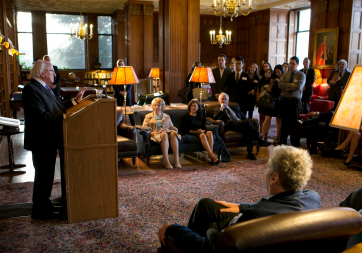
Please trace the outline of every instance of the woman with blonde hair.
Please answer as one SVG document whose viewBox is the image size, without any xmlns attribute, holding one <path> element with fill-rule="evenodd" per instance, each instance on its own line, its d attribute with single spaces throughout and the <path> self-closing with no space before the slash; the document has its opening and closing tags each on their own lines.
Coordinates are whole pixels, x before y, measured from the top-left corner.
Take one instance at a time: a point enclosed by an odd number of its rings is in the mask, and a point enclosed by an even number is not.
<svg viewBox="0 0 362 253">
<path fill-rule="evenodd" d="M 151 104 L 152 106 L 153 112 L 146 115 L 142 125 L 151 128 L 151 132 L 149 134 L 150 140 L 156 143 L 160 144 L 163 156 L 163 162 L 166 169 L 173 169 L 173 167 L 169 161 L 168 156 L 169 147 L 171 146 L 172 151 L 174 155 L 174 168 L 181 168 L 179 160 L 179 144 L 178 142 L 180 138 L 178 134 L 178 130 L 173 124 L 169 115 L 163 112 L 165 105 L 165 101 L 160 98 L 153 99 Z"/>
<path fill-rule="evenodd" d="M 249 68 L 248 73 L 250 77 L 250 81 L 254 89 L 248 92 L 248 97 L 247 95 L 248 103 L 247 101 L 248 106 L 247 110 L 248 114 L 248 118 L 251 119 L 253 116 L 254 107 L 256 102 L 256 98 L 257 88 L 260 80 L 259 73 L 258 65 L 256 63 L 252 63 Z"/>
</svg>

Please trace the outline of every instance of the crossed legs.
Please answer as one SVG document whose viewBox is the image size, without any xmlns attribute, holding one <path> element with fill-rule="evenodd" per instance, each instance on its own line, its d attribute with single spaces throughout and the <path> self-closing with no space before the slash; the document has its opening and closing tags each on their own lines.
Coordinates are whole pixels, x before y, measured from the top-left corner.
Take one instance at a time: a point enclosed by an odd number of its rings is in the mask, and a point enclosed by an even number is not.
<svg viewBox="0 0 362 253">
<path fill-rule="evenodd" d="M 358 143 L 361 137 L 361 135 L 357 132 L 350 131 L 350 132 L 346 139 L 341 145 L 336 148 L 336 150 L 342 150 L 347 148 L 348 144 L 350 144 L 349 154 L 347 159 L 345 163 L 349 163 L 351 161 L 358 146 Z"/>
<path fill-rule="evenodd" d="M 216 160 L 217 162 L 217 159 L 214 154 L 213 151 L 213 145 L 214 141 L 213 139 L 213 135 L 211 131 L 207 131 L 206 134 L 203 133 L 199 135 L 199 137 L 203 146 L 208 153 L 211 160 L 210 161 Z"/>
</svg>

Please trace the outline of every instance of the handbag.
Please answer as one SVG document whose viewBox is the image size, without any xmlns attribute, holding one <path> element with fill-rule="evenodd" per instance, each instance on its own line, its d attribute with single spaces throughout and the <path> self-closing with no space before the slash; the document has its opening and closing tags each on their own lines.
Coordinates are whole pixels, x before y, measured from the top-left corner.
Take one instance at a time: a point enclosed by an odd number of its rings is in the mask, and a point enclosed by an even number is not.
<svg viewBox="0 0 362 253">
<path fill-rule="evenodd" d="M 275 100 L 272 95 L 267 92 L 259 99 L 258 103 L 258 107 L 262 109 L 273 109 L 274 107 Z"/>
<path fill-rule="evenodd" d="M 224 142 L 222 142 L 222 147 L 220 152 L 221 156 L 220 159 L 221 157 L 221 162 L 230 162 L 231 158 L 230 154 L 227 149 Z"/>
</svg>

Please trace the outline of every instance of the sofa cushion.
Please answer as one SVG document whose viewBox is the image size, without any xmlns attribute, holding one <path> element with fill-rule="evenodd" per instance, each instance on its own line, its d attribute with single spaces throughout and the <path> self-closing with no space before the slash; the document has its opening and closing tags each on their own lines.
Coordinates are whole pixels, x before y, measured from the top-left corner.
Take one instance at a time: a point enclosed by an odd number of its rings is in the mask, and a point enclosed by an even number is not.
<svg viewBox="0 0 362 253">
<path fill-rule="evenodd" d="M 225 132 L 224 139 L 225 143 L 240 142 L 242 141 L 243 136 L 240 132 L 232 131 L 229 130 Z"/>
<path fill-rule="evenodd" d="M 119 152 L 137 151 L 137 147 L 136 142 L 132 140 L 119 135 L 117 135 L 118 151 Z"/>
</svg>

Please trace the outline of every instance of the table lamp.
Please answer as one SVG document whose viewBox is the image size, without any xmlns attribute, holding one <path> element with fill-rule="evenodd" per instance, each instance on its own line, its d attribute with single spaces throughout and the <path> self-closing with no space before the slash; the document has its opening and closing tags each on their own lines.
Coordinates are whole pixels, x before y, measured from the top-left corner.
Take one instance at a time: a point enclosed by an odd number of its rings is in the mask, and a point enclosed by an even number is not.
<svg viewBox="0 0 362 253">
<path fill-rule="evenodd" d="M 215 80 L 212 71 L 213 70 L 209 67 L 195 67 L 190 79 L 189 82 L 192 82 L 201 83 L 200 98 L 200 104 L 202 101 L 202 94 L 203 90 L 202 87 L 203 83 L 215 83 Z"/>
<path fill-rule="evenodd" d="M 361 131 L 362 115 L 362 96 L 361 98 L 362 86 L 361 84 L 362 80 L 362 64 L 360 65 L 355 65 L 352 73 L 350 76 L 344 91 L 337 107 L 334 115 L 329 126 L 352 131 Z"/>
<path fill-rule="evenodd" d="M 159 68 L 151 68 L 150 72 L 148 77 L 154 78 L 153 79 L 153 90 L 154 88 L 153 92 L 157 92 L 159 87 Z"/>
<path fill-rule="evenodd" d="M 139 83 L 138 77 L 137 76 L 132 66 L 120 66 L 114 68 L 112 77 L 109 84 L 114 85 L 124 85 L 124 91 L 126 91 L 126 85 L 136 84 Z M 126 115 L 126 95 L 127 97 L 126 93 L 124 96 L 124 101 L 125 113 Z"/>
</svg>

